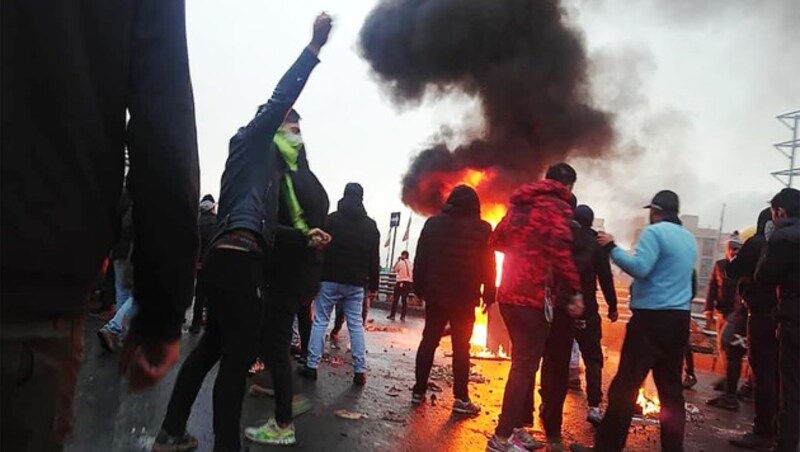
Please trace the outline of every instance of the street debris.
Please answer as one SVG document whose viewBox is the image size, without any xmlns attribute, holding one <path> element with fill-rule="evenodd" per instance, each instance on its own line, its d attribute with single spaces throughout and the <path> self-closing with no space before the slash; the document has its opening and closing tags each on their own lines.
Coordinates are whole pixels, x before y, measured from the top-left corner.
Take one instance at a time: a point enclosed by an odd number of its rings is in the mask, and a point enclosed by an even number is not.
<svg viewBox="0 0 800 452">
<path fill-rule="evenodd" d="M 261 386 L 257 384 L 252 384 L 250 387 L 248 392 L 251 397 L 265 396 L 270 397 L 275 397 L 275 393 L 274 389 Z"/>
<path fill-rule="evenodd" d="M 365 331 L 370 332 L 401 332 L 403 327 L 400 327 L 385 325 L 369 324 L 365 326 Z"/>
<path fill-rule="evenodd" d="M 397 397 L 401 394 L 401 390 L 395 387 L 396 386 L 391 386 L 391 388 L 387 391 L 387 395 L 391 397 Z"/>
<path fill-rule="evenodd" d="M 339 418 L 351 420 L 357 420 L 364 419 L 368 418 L 368 415 L 364 413 L 355 412 L 343 409 L 338 410 L 334 411 L 334 415 Z"/>
<path fill-rule="evenodd" d="M 385 413 L 384 414 L 381 419 L 387 421 L 397 423 L 405 423 L 406 419 L 406 418 L 397 413 L 393 411 L 390 410 Z"/>
</svg>

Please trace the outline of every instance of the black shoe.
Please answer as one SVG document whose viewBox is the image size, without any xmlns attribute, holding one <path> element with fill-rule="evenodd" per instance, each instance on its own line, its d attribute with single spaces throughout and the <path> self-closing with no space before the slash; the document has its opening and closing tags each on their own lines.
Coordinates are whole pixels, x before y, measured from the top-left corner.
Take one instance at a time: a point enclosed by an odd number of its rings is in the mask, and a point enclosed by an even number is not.
<svg viewBox="0 0 800 452">
<path fill-rule="evenodd" d="M 393 315 L 389 315 L 388 317 L 387 315 L 387 320 L 391 320 L 393 321 L 395 320 L 395 316 Z"/>
<path fill-rule="evenodd" d="M 405 316 L 401 316 L 400 320 L 401 322 L 405 322 Z"/>
<path fill-rule="evenodd" d="M 771 451 L 775 445 L 774 439 L 762 437 L 751 432 L 752 433 L 747 433 L 738 438 L 730 439 L 729 443 L 734 446 L 740 448 L 759 451 Z"/>
<path fill-rule="evenodd" d="M 743 383 L 737 392 L 737 397 L 739 400 L 746 401 L 752 398 L 753 391 L 753 387 L 746 383 Z"/>
<path fill-rule="evenodd" d="M 366 374 L 362 372 L 360 373 L 356 373 L 354 374 L 353 383 L 358 386 L 365 386 L 366 382 Z"/>
<path fill-rule="evenodd" d="M 178 436 L 170 436 L 165 430 L 161 429 L 156 438 L 152 451 L 155 452 L 180 452 L 195 450 L 199 445 L 198 439 L 188 433 Z"/>
<path fill-rule="evenodd" d="M 694 387 L 697 383 L 698 381 L 696 376 L 694 375 L 687 374 L 684 378 L 683 383 L 683 388 L 686 389 L 690 389 Z"/>
<path fill-rule="evenodd" d="M 725 394 L 707 401 L 707 405 L 723 409 L 729 411 L 738 411 L 739 407 L 739 403 L 735 396 Z"/>
<path fill-rule="evenodd" d="M 298 372 L 302 377 L 315 381 L 317 380 L 317 369 L 312 368 L 305 366 L 303 366 L 298 368 Z"/>
</svg>

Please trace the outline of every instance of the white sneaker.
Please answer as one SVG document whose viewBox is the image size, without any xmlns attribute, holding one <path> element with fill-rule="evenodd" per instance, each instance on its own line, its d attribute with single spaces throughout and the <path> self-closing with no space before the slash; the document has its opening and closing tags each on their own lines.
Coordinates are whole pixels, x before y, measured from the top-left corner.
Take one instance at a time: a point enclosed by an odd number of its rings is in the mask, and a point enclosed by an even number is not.
<svg viewBox="0 0 800 452">
<path fill-rule="evenodd" d="M 603 414 L 599 407 L 589 407 L 587 415 L 587 421 L 596 426 L 600 424 L 603 418 Z"/>
</svg>

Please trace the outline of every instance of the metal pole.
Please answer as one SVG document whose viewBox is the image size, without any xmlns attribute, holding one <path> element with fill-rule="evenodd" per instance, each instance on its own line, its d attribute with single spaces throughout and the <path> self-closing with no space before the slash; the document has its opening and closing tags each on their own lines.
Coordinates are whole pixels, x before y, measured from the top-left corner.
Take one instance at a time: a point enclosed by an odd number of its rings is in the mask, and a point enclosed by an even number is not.
<svg viewBox="0 0 800 452">
<path fill-rule="evenodd" d="M 795 160 L 796 152 L 798 145 L 797 143 L 798 139 L 798 129 L 800 126 L 800 115 L 796 115 L 794 118 L 793 137 L 793 142 L 791 151 L 790 156 L 790 165 L 789 169 L 788 182 L 787 187 L 792 188 L 795 165 Z"/>
<path fill-rule="evenodd" d="M 391 257 L 390 261 L 391 261 L 390 265 L 394 263 L 395 243 L 396 245 L 397 226 L 394 227 L 392 242 L 391 249 Z"/>
<path fill-rule="evenodd" d="M 717 240 L 713 258 L 716 260 L 719 254 L 720 245 L 724 222 L 725 212 L 726 208 L 726 204 L 723 204 L 721 214 Z"/>
</svg>

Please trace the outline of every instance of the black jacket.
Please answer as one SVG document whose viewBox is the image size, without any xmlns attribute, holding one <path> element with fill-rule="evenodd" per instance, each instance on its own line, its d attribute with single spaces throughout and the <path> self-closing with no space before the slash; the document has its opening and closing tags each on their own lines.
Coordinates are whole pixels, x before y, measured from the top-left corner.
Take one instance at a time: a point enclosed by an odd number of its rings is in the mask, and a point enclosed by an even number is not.
<svg viewBox="0 0 800 452">
<path fill-rule="evenodd" d="M 715 309 L 725 317 L 737 310 L 741 301 L 738 294 L 737 287 L 737 280 L 729 277 L 726 273 L 726 269 L 729 263 L 728 259 L 721 259 L 716 262 L 710 276 L 704 311 L 714 311 Z"/>
<path fill-rule="evenodd" d="M 331 234 L 332 240 L 325 250 L 324 257 L 324 271 L 322 280 L 332 282 L 360 286 L 367 285 L 371 291 L 377 291 L 379 283 L 379 245 L 380 235 L 374 220 L 368 218 L 363 206 L 360 201 L 346 197 L 338 202 L 338 210 L 327 217 L 326 231 Z"/>
<path fill-rule="evenodd" d="M 294 295 L 309 303 L 318 290 L 322 274 L 322 252 L 314 248 L 308 247 L 306 235 L 293 227 L 290 211 L 283 197 L 283 193 L 279 190 L 279 197 L 275 240 L 270 263 L 267 267 L 267 280 L 271 290 L 286 295 Z M 286 171 L 291 176 L 296 197 L 303 210 L 304 219 L 309 228 L 324 228 L 329 208 L 328 196 L 324 188 L 309 167 L 304 147 L 300 150 L 297 172 L 289 172 L 275 145 L 270 150 L 277 155 L 279 160 L 279 172 L 282 178 Z"/>
<path fill-rule="evenodd" d="M 779 300 L 778 314 L 781 321 L 788 321 L 796 324 L 800 323 L 800 271 L 800 218 L 790 218 L 785 223 L 778 226 L 767 243 L 765 251 L 756 271 L 755 281 L 768 285 L 772 284 L 776 286 Z"/>
<path fill-rule="evenodd" d="M 194 107 L 187 52 L 183 1 L 146 0 L 125 2 L 53 2 L 38 0 L 4 0 L 2 7 L 2 125 L 0 175 L 2 187 L 1 227 L 2 245 L 2 315 L 22 313 L 39 316 L 56 316 L 83 310 L 89 286 L 113 244 L 117 208 L 123 184 L 125 148 L 131 156 L 127 184 L 134 206 L 136 297 L 139 311 L 131 327 L 144 339 L 178 338 L 185 307 L 191 301 L 197 248 L 198 190 L 199 182 Z"/>
<path fill-rule="evenodd" d="M 760 314 L 772 313 L 777 305 L 776 289 L 774 284 L 764 284 L 763 282 L 754 280 L 754 277 L 758 262 L 766 244 L 766 238 L 762 235 L 755 235 L 746 241 L 735 258 L 728 264 L 726 271 L 729 278 L 739 279 L 739 293 L 750 312 Z"/>
<path fill-rule="evenodd" d="M 273 145 L 273 138 L 288 112 L 297 99 L 313 69 L 319 61 L 313 53 L 305 49 L 281 79 L 267 104 L 260 106 L 255 117 L 246 127 L 240 128 L 236 135 L 230 140 L 229 153 L 222 179 L 219 204 L 219 225 L 218 234 L 236 229 L 247 229 L 259 235 L 268 249 L 274 245 L 279 199 L 279 184 L 282 173 L 282 161 Z"/>
<path fill-rule="evenodd" d="M 581 282 L 581 290 L 585 307 L 584 319 L 589 319 L 597 317 L 599 308 L 596 294 L 598 281 L 610 312 L 617 310 L 617 298 L 612 275 L 608 251 L 597 243 L 597 232 L 590 228 L 584 227 L 573 221 L 571 225 L 573 232 L 573 254 L 576 266 Z"/>
<path fill-rule="evenodd" d="M 209 252 L 211 243 L 216 234 L 218 225 L 218 216 L 212 211 L 205 212 L 202 212 L 199 218 L 200 250 L 200 263 L 205 262 Z"/>
<path fill-rule="evenodd" d="M 423 228 L 418 242 L 414 265 L 414 293 L 430 304 L 446 307 L 478 305 L 481 297 L 481 285 L 483 285 L 483 298 L 486 303 L 494 302 L 496 290 L 495 283 L 495 256 L 487 243 L 492 229 L 488 223 L 480 219 L 480 204 L 476 193 L 471 188 L 461 186 L 453 190 L 440 214 L 428 219 Z"/>
</svg>

